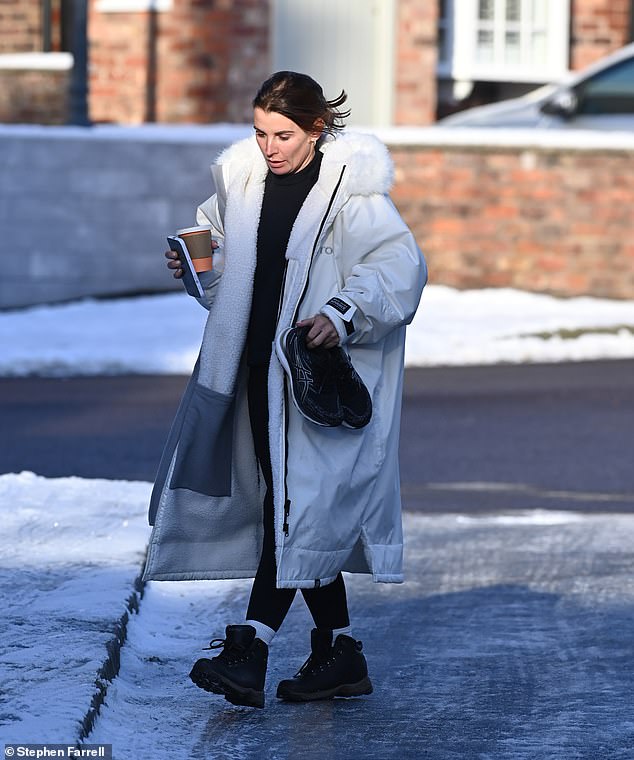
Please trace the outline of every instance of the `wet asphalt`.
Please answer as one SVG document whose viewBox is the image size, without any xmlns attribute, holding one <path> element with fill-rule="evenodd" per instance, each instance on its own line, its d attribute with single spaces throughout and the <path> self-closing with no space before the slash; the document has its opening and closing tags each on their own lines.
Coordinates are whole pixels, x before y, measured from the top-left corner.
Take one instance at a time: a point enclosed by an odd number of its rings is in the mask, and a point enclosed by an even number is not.
<svg viewBox="0 0 634 760">
<path fill-rule="evenodd" d="M 478 512 L 524 508 L 569 509 L 585 511 L 628 512 L 634 510 L 634 360 L 567 364 L 410 369 L 406 372 L 401 431 L 401 470 L 404 508 L 421 512 Z M 107 377 L 55 379 L 35 378 L 0 378 L 0 473 L 28 470 L 50 477 L 73 475 L 89 478 L 152 480 L 173 417 L 187 379 L 181 376 L 115 376 Z"/>
</svg>

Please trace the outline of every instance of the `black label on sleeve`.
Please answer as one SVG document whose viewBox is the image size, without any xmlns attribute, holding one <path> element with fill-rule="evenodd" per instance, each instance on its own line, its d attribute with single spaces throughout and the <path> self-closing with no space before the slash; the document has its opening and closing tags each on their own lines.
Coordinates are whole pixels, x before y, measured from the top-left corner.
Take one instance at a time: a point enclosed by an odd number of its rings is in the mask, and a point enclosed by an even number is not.
<svg viewBox="0 0 634 760">
<path fill-rule="evenodd" d="M 333 297 L 326 303 L 330 306 L 340 313 L 340 314 L 344 315 L 351 309 L 350 305 L 345 302 L 341 299 L 337 297 Z"/>
</svg>

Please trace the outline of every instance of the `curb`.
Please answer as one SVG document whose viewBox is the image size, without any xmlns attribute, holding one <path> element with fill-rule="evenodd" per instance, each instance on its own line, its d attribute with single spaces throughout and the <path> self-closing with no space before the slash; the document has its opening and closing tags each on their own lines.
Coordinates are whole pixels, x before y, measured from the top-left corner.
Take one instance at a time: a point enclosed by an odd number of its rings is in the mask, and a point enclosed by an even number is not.
<svg viewBox="0 0 634 760">
<path fill-rule="evenodd" d="M 134 590 L 128 597 L 125 603 L 125 610 L 119 619 L 114 623 L 114 636 L 106 644 L 107 655 L 97 673 L 95 681 L 96 691 L 92 697 L 90 706 L 79 722 L 80 730 L 76 745 L 78 749 L 88 738 L 94 727 L 95 722 L 100 712 L 101 707 L 105 702 L 109 686 L 117 676 L 120 670 L 120 653 L 127 637 L 127 627 L 131 614 L 138 614 L 141 601 L 144 595 L 146 582 L 142 580 L 142 571 L 135 579 L 133 583 Z M 143 566 L 146 562 L 144 557 Z"/>
</svg>

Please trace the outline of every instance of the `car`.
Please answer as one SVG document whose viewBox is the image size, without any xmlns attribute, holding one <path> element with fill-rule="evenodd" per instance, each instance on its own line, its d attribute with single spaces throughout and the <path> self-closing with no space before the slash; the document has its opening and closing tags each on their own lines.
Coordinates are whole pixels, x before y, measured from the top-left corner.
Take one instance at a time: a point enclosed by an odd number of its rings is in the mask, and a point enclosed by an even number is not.
<svg viewBox="0 0 634 760">
<path fill-rule="evenodd" d="M 488 127 L 521 128 L 539 127 L 565 129 L 569 128 L 626 131 L 634 131 L 634 42 L 601 59 L 580 72 L 572 72 L 560 83 L 546 85 L 520 97 L 472 108 L 453 114 L 438 121 L 437 126 L 458 127 Z"/>
</svg>

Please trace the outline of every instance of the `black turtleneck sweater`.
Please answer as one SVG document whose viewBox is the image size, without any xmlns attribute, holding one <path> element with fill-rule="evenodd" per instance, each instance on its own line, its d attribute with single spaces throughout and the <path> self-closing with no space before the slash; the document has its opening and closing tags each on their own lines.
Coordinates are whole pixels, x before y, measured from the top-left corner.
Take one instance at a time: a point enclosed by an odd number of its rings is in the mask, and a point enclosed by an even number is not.
<svg viewBox="0 0 634 760">
<path fill-rule="evenodd" d="M 322 155 L 321 151 L 316 151 L 314 158 L 306 167 L 295 173 L 277 175 L 269 171 L 265 180 L 265 187 L 257 235 L 257 258 L 252 303 L 247 338 L 247 361 L 250 366 L 269 364 L 278 313 L 286 260 L 285 255 L 293 224 L 309 192 L 318 179 Z"/>
</svg>

